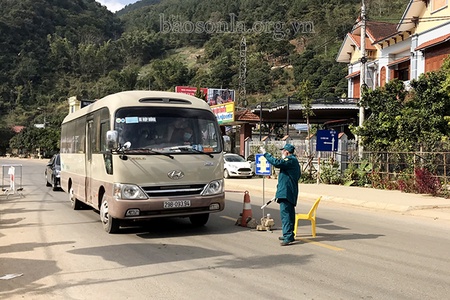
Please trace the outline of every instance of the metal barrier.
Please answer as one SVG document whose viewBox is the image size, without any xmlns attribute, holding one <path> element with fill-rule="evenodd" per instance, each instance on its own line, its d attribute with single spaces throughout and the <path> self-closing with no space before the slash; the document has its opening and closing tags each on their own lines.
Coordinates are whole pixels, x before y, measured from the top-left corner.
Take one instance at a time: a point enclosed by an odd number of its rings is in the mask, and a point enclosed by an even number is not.
<svg viewBox="0 0 450 300">
<path fill-rule="evenodd" d="M 6 200 L 11 195 L 16 195 L 20 197 L 24 197 L 23 192 L 22 194 L 23 189 L 22 182 L 22 165 L 18 164 L 11 164 L 7 165 L 2 165 L 2 187 L 3 195 L 6 195 Z"/>
</svg>

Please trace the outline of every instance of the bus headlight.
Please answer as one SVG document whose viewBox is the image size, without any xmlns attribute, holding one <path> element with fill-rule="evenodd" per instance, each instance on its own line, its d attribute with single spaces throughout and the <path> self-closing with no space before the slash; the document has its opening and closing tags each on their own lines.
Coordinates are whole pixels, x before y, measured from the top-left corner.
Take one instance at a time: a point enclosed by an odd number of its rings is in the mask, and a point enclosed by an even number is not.
<svg viewBox="0 0 450 300">
<path fill-rule="evenodd" d="M 132 184 L 125 184 L 115 183 L 114 186 L 114 194 L 115 198 L 120 199 L 128 200 L 141 199 L 146 199 L 148 198 L 144 192 L 137 186 Z"/>
<path fill-rule="evenodd" d="M 216 194 L 223 193 L 224 187 L 224 180 L 222 179 L 219 180 L 211 181 L 204 189 L 201 194 L 202 195 L 212 195 Z"/>
</svg>

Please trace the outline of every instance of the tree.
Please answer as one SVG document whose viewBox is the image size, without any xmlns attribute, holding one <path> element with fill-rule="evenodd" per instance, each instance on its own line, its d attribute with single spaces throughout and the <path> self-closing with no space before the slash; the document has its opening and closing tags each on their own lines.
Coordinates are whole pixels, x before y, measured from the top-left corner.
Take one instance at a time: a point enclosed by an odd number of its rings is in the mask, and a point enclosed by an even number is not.
<svg viewBox="0 0 450 300">
<path fill-rule="evenodd" d="M 399 139 L 398 122 L 402 115 L 406 93 L 403 82 L 395 79 L 388 82 L 384 87 L 380 87 L 374 90 L 369 90 L 365 93 L 361 104 L 368 109 L 370 115 L 365 121 L 362 127 L 358 127 L 355 131 L 360 138 L 361 142 L 368 151 L 388 151 L 391 145 Z"/>
<path fill-rule="evenodd" d="M 311 116 L 315 115 L 312 109 L 312 92 L 311 85 L 309 81 L 310 80 L 305 80 L 301 82 L 299 92 L 298 90 L 297 96 L 303 106 L 304 109 L 302 111 L 303 116 L 306 117 L 307 122 L 308 150 L 308 155 L 311 155 L 312 151 L 311 146 L 310 134 L 311 136 L 310 129 L 310 116 Z"/>
<path fill-rule="evenodd" d="M 138 74 L 139 76 L 138 68 L 133 66 L 131 66 L 126 68 L 119 72 L 114 72 L 110 75 L 114 78 L 121 90 L 134 90 L 138 81 Z"/>
<path fill-rule="evenodd" d="M 151 65 L 152 89 L 161 90 L 173 90 L 175 86 L 180 85 L 186 85 L 190 81 L 193 76 L 191 71 L 182 61 L 178 60 L 170 59 L 164 60 L 155 60 Z"/>
<path fill-rule="evenodd" d="M 196 97 L 202 99 L 206 102 L 207 102 L 207 95 L 205 95 L 201 89 L 199 88 L 201 87 L 197 87 L 196 91 L 194 95 Z"/>
<path fill-rule="evenodd" d="M 367 91 L 362 104 L 369 109 L 370 115 L 361 127 L 356 129 L 356 133 L 361 137 L 363 143 L 367 150 L 384 152 L 385 151 L 447 151 L 442 146 L 442 142 L 447 141 L 450 134 L 450 98 L 448 93 L 442 88 L 445 81 L 445 74 L 441 72 L 430 72 L 421 75 L 419 79 L 411 81 L 412 91 L 408 93 L 405 89 L 403 82 L 396 79 L 389 82 L 383 87 Z"/>
<path fill-rule="evenodd" d="M 238 61 L 237 57 L 234 54 L 232 50 L 227 50 L 212 64 L 211 71 L 211 80 L 214 87 L 219 87 L 226 88 L 230 87 L 232 82 L 233 76 L 237 74 L 237 67 L 236 65 Z"/>
<path fill-rule="evenodd" d="M 401 133 L 405 132 L 401 137 L 406 141 L 411 141 L 422 148 L 425 151 L 442 151 L 440 143 L 450 135 L 450 128 L 448 121 L 450 118 L 450 98 L 448 93 L 446 93 L 442 87 L 445 81 L 445 74 L 440 71 L 435 72 L 429 72 L 421 75 L 419 79 L 411 82 L 412 91 L 411 100 L 406 103 L 405 111 L 401 120 L 401 126 L 405 123 L 408 130 L 404 130 L 400 127 Z M 414 114 L 411 118 L 407 118 L 410 114 Z"/>
</svg>

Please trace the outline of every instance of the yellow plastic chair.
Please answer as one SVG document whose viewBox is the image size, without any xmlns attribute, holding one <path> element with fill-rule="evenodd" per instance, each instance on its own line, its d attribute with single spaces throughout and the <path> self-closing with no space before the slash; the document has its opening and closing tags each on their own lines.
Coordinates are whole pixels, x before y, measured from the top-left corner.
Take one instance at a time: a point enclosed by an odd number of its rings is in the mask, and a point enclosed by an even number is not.
<svg viewBox="0 0 450 300">
<path fill-rule="evenodd" d="M 322 196 L 320 196 L 315 202 L 311 208 L 308 214 L 305 214 L 297 213 L 295 219 L 294 232 L 294 236 L 296 236 L 297 235 L 298 223 L 299 220 L 309 220 L 311 221 L 312 233 L 312 237 L 316 237 L 316 211 Z"/>
</svg>

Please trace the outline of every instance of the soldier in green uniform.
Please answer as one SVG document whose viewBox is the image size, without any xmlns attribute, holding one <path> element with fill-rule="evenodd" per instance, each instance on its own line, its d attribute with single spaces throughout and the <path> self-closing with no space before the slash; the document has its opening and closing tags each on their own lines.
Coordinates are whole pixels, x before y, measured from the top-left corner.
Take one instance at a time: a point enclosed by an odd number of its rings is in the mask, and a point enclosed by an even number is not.
<svg viewBox="0 0 450 300">
<path fill-rule="evenodd" d="M 280 205 L 280 213 L 282 225 L 282 230 L 283 236 L 279 237 L 282 246 L 290 245 L 295 239 L 294 233 L 295 215 L 295 207 L 297 203 L 298 193 L 298 184 L 301 174 L 300 166 L 296 156 L 294 155 L 295 147 L 290 144 L 286 144 L 283 148 L 279 149 L 282 151 L 282 158 L 278 159 L 274 157 L 269 153 L 266 152 L 263 146 L 259 149 L 264 155 L 265 158 L 275 167 L 280 169 L 278 180 L 276 195 L 275 194 L 276 200 Z"/>
</svg>

